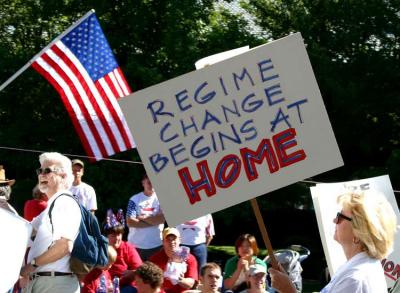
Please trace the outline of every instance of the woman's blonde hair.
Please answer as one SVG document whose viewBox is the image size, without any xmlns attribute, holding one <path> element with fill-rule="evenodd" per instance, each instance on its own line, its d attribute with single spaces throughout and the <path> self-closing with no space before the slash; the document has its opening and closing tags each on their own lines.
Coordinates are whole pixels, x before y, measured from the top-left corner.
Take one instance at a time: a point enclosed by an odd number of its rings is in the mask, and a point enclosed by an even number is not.
<svg viewBox="0 0 400 293">
<path fill-rule="evenodd" d="M 384 195 L 379 192 L 371 190 L 366 190 L 364 191 L 352 191 L 344 194 L 338 197 L 338 202 L 343 208 L 348 209 L 351 213 L 353 233 L 361 242 L 366 252 L 371 258 L 382 259 L 392 251 L 395 233 L 397 228 L 396 217 L 392 207 Z"/>
</svg>

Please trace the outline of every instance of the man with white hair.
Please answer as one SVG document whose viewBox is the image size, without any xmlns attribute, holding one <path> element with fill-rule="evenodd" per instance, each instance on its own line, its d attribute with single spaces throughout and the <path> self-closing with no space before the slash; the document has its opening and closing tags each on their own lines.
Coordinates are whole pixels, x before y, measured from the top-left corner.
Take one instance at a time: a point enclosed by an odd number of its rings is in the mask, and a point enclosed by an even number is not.
<svg viewBox="0 0 400 293">
<path fill-rule="evenodd" d="M 36 235 L 28 256 L 28 264 L 23 267 L 21 271 L 21 277 L 29 277 L 29 281 L 27 286 L 23 292 L 43 293 L 52 292 L 78 293 L 80 290 L 78 279 L 71 271 L 69 263 L 70 257 L 74 242 L 78 234 L 81 221 L 81 214 L 79 206 L 68 190 L 72 184 L 73 178 L 71 166 L 71 161 L 66 157 L 58 153 L 43 153 L 39 158 L 41 166 L 37 171 L 38 177 L 38 185 L 40 190 L 48 196 L 48 207 L 37 217 L 31 222 Z M 50 220 L 49 213 L 49 208 L 54 201 L 54 204 Z"/>
</svg>

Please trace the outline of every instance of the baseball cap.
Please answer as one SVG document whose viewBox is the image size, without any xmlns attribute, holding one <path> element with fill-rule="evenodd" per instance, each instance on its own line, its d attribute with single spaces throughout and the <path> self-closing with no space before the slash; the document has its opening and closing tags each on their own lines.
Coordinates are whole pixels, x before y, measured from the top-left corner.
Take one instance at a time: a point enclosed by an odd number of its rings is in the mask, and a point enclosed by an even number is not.
<svg viewBox="0 0 400 293">
<path fill-rule="evenodd" d="M 176 228 L 172 227 L 168 227 L 164 229 L 162 233 L 163 239 L 164 239 L 169 235 L 175 235 L 176 237 L 180 237 L 180 233 L 179 232 Z"/>
<path fill-rule="evenodd" d="M 250 266 L 249 267 L 249 276 L 253 276 L 259 273 L 263 273 L 266 274 L 267 272 L 266 266 L 264 266 L 259 264 L 255 264 Z"/>
<path fill-rule="evenodd" d="M 80 160 L 79 159 L 76 159 L 72 160 L 72 165 L 76 165 L 77 164 L 83 167 L 84 167 L 84 163 Z"/>
</svg>

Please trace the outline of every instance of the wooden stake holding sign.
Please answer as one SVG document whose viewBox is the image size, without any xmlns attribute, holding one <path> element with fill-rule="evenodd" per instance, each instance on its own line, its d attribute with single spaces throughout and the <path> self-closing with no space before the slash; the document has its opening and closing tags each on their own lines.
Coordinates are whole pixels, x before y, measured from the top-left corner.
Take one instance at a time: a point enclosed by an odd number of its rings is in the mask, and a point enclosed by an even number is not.
<svg viewBox="0 0 400 293">
<path fill-rule="evenodd" d="M 256 198 L 254 198 L 250 200 L 250 202 L 257 220 L 258 225 L 262 235 L 263 240 L 268 252 L 269 257 L 270 255 L 272 267 L 277 270 L 279 270 L 278 262 L 273 252 L 273 250 L 264 221 L 261 214 Z"/>
</svg>

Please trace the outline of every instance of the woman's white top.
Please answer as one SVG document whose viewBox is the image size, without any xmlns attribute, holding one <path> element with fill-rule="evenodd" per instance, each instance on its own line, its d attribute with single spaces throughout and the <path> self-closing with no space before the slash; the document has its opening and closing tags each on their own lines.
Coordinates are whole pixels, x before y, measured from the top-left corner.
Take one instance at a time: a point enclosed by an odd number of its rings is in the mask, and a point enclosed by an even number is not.
<svg viewBox="0 0 400 293">
<path fill-rule="evenodd" d="M 354 256 L 338 269 L 338 270 L 333 276 L 329 284 L 321 290 L 321 293 L 334 293 L 338 292 L 343 293 L 376 293 L 387 292 L 387 285 L 381 263 L 379 260 L 369 257 L 364 251 Z"/>
</svg>

